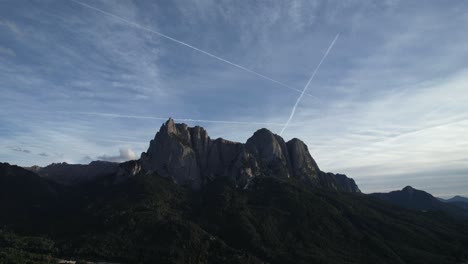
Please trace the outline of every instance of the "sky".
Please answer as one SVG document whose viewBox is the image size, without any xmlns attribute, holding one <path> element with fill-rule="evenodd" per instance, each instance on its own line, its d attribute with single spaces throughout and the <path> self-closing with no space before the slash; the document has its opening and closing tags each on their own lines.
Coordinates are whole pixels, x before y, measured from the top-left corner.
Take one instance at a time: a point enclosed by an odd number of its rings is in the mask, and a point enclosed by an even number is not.
<svg viewBox="0 0 468 264">
<path fill-rule="evenodd" d="M 304 141 L 322 170 L 345 174 L 355 179 L 363 192 L 383 192 L 402 188 L 409 185 L 441 197 L 468 195 L 468 36 L 468 2 L 464 0 L 443 1 L 355 0 L 293 0 L 289 1 L 213 0 L 138 1 L 122 0 L 2 0 L 0 7 L 0 161 L 24 166 L 49 164 L 53 162 L 86 163 L 96 159 L 118 161 L 138 158 L 167 118 L 206 128 L 212 139 L 220 137 L 244 143 L 258 128 L 265 127 L 289 140 L 296 137 Z M 300 99 L 301 93 L 310 79 L 309 85 Z"/>
</svg>

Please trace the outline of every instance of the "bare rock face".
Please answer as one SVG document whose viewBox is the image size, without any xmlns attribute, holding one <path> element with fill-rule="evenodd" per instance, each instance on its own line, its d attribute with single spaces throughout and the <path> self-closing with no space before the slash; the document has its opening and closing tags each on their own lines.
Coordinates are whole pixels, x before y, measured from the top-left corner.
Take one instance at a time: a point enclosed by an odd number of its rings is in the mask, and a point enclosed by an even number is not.
<svg viewBox="0 0 468 264">
<path fill-rule="evenodd" d="M 232 142 L 223 139 L 211 140 L 206 131 L 202 128 L 197 126 L 192 128 L 184 124 L 175 124 L 173 120 L 169 119 L 162 127 L 151 142 L 147 152 L 142 154 L 141 159 L 142 168 L 148 172 L 155 172 L 161 176 L 171 178 L 176 182 L 197 189 L 204 183 L 219 177 L 227 177 L 238 183 L 245 185 L 248 181 L 248 178 L 253 177 L 252 170 L 255 170 L 256 164 L 245 151 L 244 145 L 240 143 Z M 251 168 L 244 167 L 247 164 L 251 164 Z"/>
<path fill-rule="evenodd" d="M 249 153 L 246 152 L 244 144 L 229 141 L 222 139 L 217 139 L 212 142 L 208 156 L 208 162 L 206 167 L 203 171 L 203 175 L 209 180 L 221 177 L 226 177 L 230 179 L 239 186 L 244 186 L 248 183 L 249 179 L 255 176 L 255 173 L 258 173 L 258 167 L 256 163 L 252 158 Z"/>
<path fill-rule="evenodd" d="M 172 119 L 169 119 L 162 127 L 151 142 L 147 153 L 142 154 L 141 160 L 143 168 L 147 171 L 156 171 L 160 176 L 172 178 L 177 183 L 184 185 L 190 185 L 194 188 L 199 188 L 201 182 L 200 169 L 197 163 L 197 156 L 195 151 L 192 147 L 192 142 L 190 133 L 186 124 L 180 124 L 176 125 Z"/>
<path fill-rule="evenodd" d="M 228 179 L 240 188 L 246 187 L 252 178 L 260 176 L 267 176 L 299 179 L 311 185 L 346 191 L 359 191 L 354 182 L 347 181 L 347 177 L 339 177 L 333 174 L 325 174 L 320 171 L 316 163 L 310 154 L 306 145 L 298 139 L 294 139 L 286 143 L 281 137 L 266 129 L 260 129 L 244 144 L 221 139 L 211 140 L 206 131 L 201 127 L 189 127 L 184 124 L 176 124 L 171 118 L 161 126 L 160 130 L 152 141 L 146 153 L 142 153 L 140 161 L 142 172 L 154 172 L 161 176 L 170 178 L 175 182 L 197 189 L 215 179 L 223 177 Z"/>
<path fill-rule="evenodd" d="M 119 167 L 114 181 L 117 182 L 121 182 L 128 178 L 134 177 L 142 171 L 141 162 L 137 160 L 130 160 L 132 161 L 127 161 L 119 164 Z"/>
<path fill-rule="evenodd" d="M 346 175 L 342 174 L 334 174 L 334 177 L 336 182 L 339 189 L 349 192 L 361 192 L 354 180 L 352 178 L 348 178 Z"/>
<path fill-rule="evenodd" d="M 292 174 L 289 156 L 286 144 L 283 139 L 279 136 L 266 129 L 261 129 L 256 131 L 252 137 L 247 140 L 246 147 L 247 149 L 257 160 L 263 173 L 270 175 L 290 178 Z"/>
<path fill-rule="evenodd" d="M 319 168 L 315 161 L 310 154 L 307 147 L 304 142 L 296 138 L 294 138 L 286 143 L 289 155 L 291 162 L 292 172 L 295 177 L 305 180 L 309 181 L 312 183 L 318 183 L 318 178 Z"/>
<path fill-rule="evenodd" d="M 346 175 L 342 174 L 327 173 L 320 171 L 318 174 L 318 185 L 323 187 L 325 188 L 342 191 L 351 192 L 361 192 L 355 182 L 352 178 L 348 178 Z"/>
</svg>

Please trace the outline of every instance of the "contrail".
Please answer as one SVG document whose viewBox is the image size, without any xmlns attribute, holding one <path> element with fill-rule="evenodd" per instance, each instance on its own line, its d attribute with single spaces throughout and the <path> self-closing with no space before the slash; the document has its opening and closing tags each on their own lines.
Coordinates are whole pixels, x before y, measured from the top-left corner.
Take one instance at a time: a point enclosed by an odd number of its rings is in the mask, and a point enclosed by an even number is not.
<svg viewBox="0 0 468 264">
<path fill-rule="evenodd" d="M 135 27 L 152 33 L 194 50 L 206 55 L 240 69 L 255 75 L 266 80 L 273 82 L 285 88 L 301 93 L 302 91 L 298 89 L 291 87 L 288 85 L 257 72 L 245 67 L 220 57 L 211 53 L 198 48 L 185 42 L 176 39 L 167 35 L 151 29 L 149 28 L 128 20 L 124 18 L 87 4 L 77 0 L 69 0 L 75 3 L 85 7 L 96 11 L 121 21 L 127 24 Z M 308 94 L 306 95 L 316 98 L 315 96 Z"/>
<path fill-rule="evenodd" d="M 126 115 L 110 113 L 96 112 L 72 111 L 58 111 L 50 112 L 52 111 L 34 110 L 24 110 L 24 112 L 33 113 L 39 113 L 37 112 L 46 113 L 54 113 L 83 115 L 98 116 L 113 118 L 127 118 L 132 119 L 155 120 L 159 120 L 166 121 L 169 119 L 166 117 L 144 116 L 136 115 Z M 214 123 L 227 124 L 252 125 L 257 125 L 280 126 L 284 126 L 284 123 L 268 122 L 233 121 L 229 120 L 211 120 L 203 119 L 181 118 L 172 118 L 176 121 L 187 122 Z M 303 126 L 305 124 L 298 123 L 294 123 L 290 125 Z"/>
<path fill-rule="evenodd" d="M 312 75 L 305 86 L 292 109 L 291 113 L 286 123 L 282 129 L 280 133 L 281 136 L 285 130 L 288 126 L 294 115 L 297 107 L 307 89 L 311 82 L 313 80 L 321 65 L 324 61 L 333 47 L 335 43 L 339 37 L 340 33 L 338 33 L 335 37 L 326 51 L 324 55 L 315 69 L 312 74 Z"/>
<path fill-rule="evenodd" d="M 189 122 L 212 123 L 228 124 L 251 125 L 260 125 L 279 126 L 283 126 L 283 123 L 263 122 L 254 122 L 240 121 L 218 120 L 195 119 L 187 118 L 172 118 L 176 121 Z M 159 117 L 147 116 L 127 115 L 115 114 L 111 113 L 91 112 L 77 112 L 59 111 L 62 113 L 71 114 L 90 115 L 106 117 L 115 118 L 127 118 L 138 119 L 157 120 L 161 120 L 165 121 L 169 118 Z"/>
</svg>

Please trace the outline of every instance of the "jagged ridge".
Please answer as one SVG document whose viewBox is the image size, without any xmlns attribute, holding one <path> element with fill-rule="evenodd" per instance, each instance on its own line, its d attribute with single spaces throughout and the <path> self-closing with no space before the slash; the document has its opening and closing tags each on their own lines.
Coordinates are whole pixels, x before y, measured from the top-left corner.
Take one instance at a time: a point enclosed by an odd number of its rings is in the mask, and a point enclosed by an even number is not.
<svg viewBox="0 0 468 264">
<path fill-rule="evenodd" d="M 147 172 L 155 172 L 161 176 L 170 178 L 181 185 L 188 185 L 195 189 L 199 189 L 203 185 L 219 177 L 223 177 L 229 179 L 239 188 L 247 187 L 252 178 L 260 176 L 268 176 L 299 179 L 310 185 L 328 188 L 341 191 L 360 192 L 354 181 L 344 175 L 322 172 L 310 154 L 306 145 L 300 140 L 296 138 L 286 142 L 281 137 L 264 128 L 259 130 L 244 144 L 221 139 L 211 140 L 204 128 L 198 126 L 189 127 L 185 124 L 176 124 L 173 119 L 169 119 L 160 129 L 151 141 L 147 152 L 142 153 L 140 161 L 142 169 Z"/>
</svg>

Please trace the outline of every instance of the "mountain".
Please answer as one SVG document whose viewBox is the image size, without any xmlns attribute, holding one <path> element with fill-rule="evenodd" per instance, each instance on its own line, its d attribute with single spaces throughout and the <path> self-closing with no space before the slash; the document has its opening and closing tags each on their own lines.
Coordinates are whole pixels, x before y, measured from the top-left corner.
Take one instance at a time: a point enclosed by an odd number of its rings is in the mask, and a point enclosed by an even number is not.
<svg viewBox="0 0 468 264">
<path fill-rule="evenodd" d="M 38 205 L 57 198 L 59 194 L 57 192 L 57 184 L 48 181 L 40 177 L 34 173 L 17 166 L 6 163 L 0 163 L 0 203 L 13 208 L 13 205 L 6 202 L 11 200 L 15 202 L 15 204 L 30 205 L 34 202 Z"/>
<path fill-rule="evenodd" d="M 45 178 L 64 185 L 73 185 L 80 184 L 94 180 L 98 178 L 116 173 L 119 167 L 118 163 L 103 161 L 93 161 L 88 164 L 69 164 L 64 162 L 62 163 L 54 163 L 49 165 L 45 167 L 34 166 L 25 168 Z"/>
<path fill-rule="evenodd" d="M 164 177 L 168 177 L 176 183 L 196 189 L 218 178 L 227 178 L 240 188 L 246 187 L 253 178 L 266 175 L 284 178 L 296 178 L 311 186 L 319 186 L 339 191 L 360 192 L 356 183 L 345 175 L 322 172 L 310 154 L 306 145 L 300 140 L 295 138 L 286 142 L 279 136 L 266 129 L 260 129 L 244 144 L 221 139 L 211 140 L 204 128 L 198 126 L 189 128 L 186 124 L 176 124 L 173 119 L 169 119 L 156 134 L 147 151 L 141 154 L 141 159 L 133 162 L 134 168 L 125 168 L 132 171 L 128 177 L 132 176 L 141 170 L 148 173 L 154 172 Z M 121 167 L 118 163 L 102 161 L 94 161 L 86 165 L 80 164 L 54 163 L 45 167 L 34 166 L 25 168 L 49 180 L 68 186 L 86 183 L 119 172 L 121 177 L 125 177 Z"/>
<path fill-rule="evenodd" d="M 448 203 L 464 210 L 467 210 L 468 212 L 468 198 L 460 196 L 455 196 L 451 198 L 446 200 L 442 199 L 439 199 L 443 202 Z"/>
<path fill-rule="evenodd" d="M 468 198 L 460 196 L 456 195 L 458 196 L 455 196 L 449 199 L 443 200 L 446 202 L 452 203 L 457 202 L 468 203 Z"/>
<path fill-rule="evenodd" d="M 5 207 L 18 198 L 6 196 L 0 206 L 0 225 L 4 230 L 0 230 L 0 260 L 7 260 L 11 263 L 46 263 L 58 258 L 97 262 L 101 261 L 123 263 L 374 263 L 462 263 L 467 260 L 468 232 L 467 223 L 457 222 L 440 214 L 430 214 L 399 209 L 361 193 L 339 192 L 327 188 L 306 186 L 300 179 L 262 176 L 253 178 L 247 188 L 239 188 L 227 178 L 217 178 L 197 190 L 175 183 L 169 178 L 150 173 L 140 173 L 115 182 L 116 175 L 107 176 L 85 184 L 68 187 L 54 184 L 30 172 L 17 167 L 7 169 L 18 174 L 1 183 L 10 188 L 12 193 L 23 186 L 46 186 L 39 191 L 59 195 L 48 201 L 54 210 L 42 206 L 18 215 L 28 214 L 23 221 L 16 222 L 9 219 L 18 219 L 16 211 L 5 213 Z M 10 182 L 20 181 L 23 185 L 15 185 Z M 29 203 L 34 204 L 34 197 L 30 197 Z M 136 164 L 125 164 L 130 168 Z"/>
<path fill-rule="evenodd" d="M 91 178 L 78 184 L 64 185 L 20 167 L 4 163 L 0 164 L 0 263 L 53 263 L 58 259 L 75 260 L 83 262 L 148 263 L 392 263 L 465 263 L 468 259 L 468 222 L 449 217 L 444 212 L 436 211 L 423 212 L 394 206 L 372 196 L 360 193 L 355 183 L 344 175 L 322 172 L 310 155 L 306 145 L 297 139 L 286 142 L 266 129 L 259 130 L 244 144 L 221 139 L 211 140 L 201 127 L 192 128 L 169 120 L 164 124 L 140 159 L 119 164 L 114 173 Z"/>
<path fill-rule="evenodd" d="M 161 176 L 171 178 L 174 182 L 197 189 L 215 179 L 220 178 L 226 178 L 240 188 L 246 188 L 253 178 L 266 175 L 282 178 L 292 178 L 299 179 L 308 185 L 325 187 L 339 191 L 360 192 L 355 182 L 344 175 L 322 172 L 310 154 L 306 145 L 300 139 L 293 139 L 286 142 L 279 136 L 266 129 L 260 129 L 244 144 L 221 139 L 212 140 L 203 127 L 189 127 L 185 124 L 176 124 L 170 118 L 160 129 L 153 140 L 151 140 L 148 150 L 141 155 L 141 160 L 142 169 L 148 172 L 155 172 Z"/>
<path fill-rule="evenodd" d="M 9 225 L 30 225 L 34 215 L 40 212 L 47 212 L 48 214 L 54 211 L 57 207 L 60 199 L 62 188 L 55 183 L 42 178 L 32 172 L 17 166 L 6 163 L 0 163 L 0 222 Z"/>
<path fill-rule="evenodd" d="M 392 204 L 402 207 L 415 210 L 424 211 L 441 211 L 455 217 L 460 218 L 468 219 L 468 211 L 456 206 L 441 201 L 430 194 L 424 191 L 415 189 L 411 186 L 407 186 L 401 190 L 389 192 L 390 193 L 374 193 L 370 194 L 370 195 L 383 200 Z"/>
</svg>

